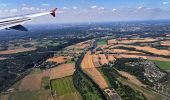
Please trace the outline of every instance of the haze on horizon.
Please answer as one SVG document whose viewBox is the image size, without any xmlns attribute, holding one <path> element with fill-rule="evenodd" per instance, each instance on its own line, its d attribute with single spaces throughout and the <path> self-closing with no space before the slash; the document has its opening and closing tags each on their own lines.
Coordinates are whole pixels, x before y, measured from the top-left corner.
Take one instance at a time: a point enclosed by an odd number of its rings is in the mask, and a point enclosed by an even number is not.
<svg viewBox="0 0 170 100">
<path fill-rule="evenodd" d="M 21 0 L 20 1 L 16 0 L 1 0 L 0 5 L 0 17 L 6 17 L 19 15 L 33 13 L 47 11 L 53 8 L 57 7 L 59 10 L 56 18 L 51 18 L 51 16 L 47 16 L 40 18 L 30 22 L 33 24 L 50 23 L 63 23 L 82 22 L 94 22 L 115 21 L 122 21 L 143 20 L 153 20 L 166 19 L 170 19 L 170 0 L 107 0 L 107 3 L 106 0 L 43 0 L 39 1 Z"/>
</svg>

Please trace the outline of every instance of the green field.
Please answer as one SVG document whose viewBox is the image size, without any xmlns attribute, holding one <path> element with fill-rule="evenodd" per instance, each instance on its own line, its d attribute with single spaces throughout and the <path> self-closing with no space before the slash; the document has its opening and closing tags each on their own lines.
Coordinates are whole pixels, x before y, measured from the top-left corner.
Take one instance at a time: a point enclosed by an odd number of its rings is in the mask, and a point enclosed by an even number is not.
<svg viewBox="0 0 170 100">
<path fill-rule="evenodd" d="M 9 96 L 9 100 L 38 100 L 38 92 L 33 91 L 35 92 L 29 91 L 23 91 L 21 92 L 17 92 L 13 93 Z"/>
<path fill-rule="evenodd" d="M 100 39 L 97 41 L 97 45 L 106 45 L 107 44 L 107 40 L 105 39 Z"/>
<path fill-rule="evenodd" d="M 170 62 L 166 61 L 158 61 L 154 60 L 153 62 L 161 69 L 166 70 L 170 70 Z"/>
<path fill-rule="evenodd" d="M 52 80 L 51 83 L 52 90 L 53 96 L 57 99 L 61 99 L 62 97 L 62 100 L 74 100 L 76 99 L 81 100 L 81 96 L 80 95 L 74 87 L 73 80 L 72 81 L 72 76 L 68 76 L 70 77 L 61 78 L 61 79 Z"/>
</svg>

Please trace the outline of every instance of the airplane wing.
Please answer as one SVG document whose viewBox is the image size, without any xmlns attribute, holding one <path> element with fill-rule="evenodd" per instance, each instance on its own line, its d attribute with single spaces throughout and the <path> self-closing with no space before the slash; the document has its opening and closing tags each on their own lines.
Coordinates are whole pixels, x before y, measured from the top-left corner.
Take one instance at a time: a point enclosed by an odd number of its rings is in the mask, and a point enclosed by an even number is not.
<svg viewBox="0 0 170 100">
<path fill-rule="evenodd" d="M 23 26 L 21 25 L 23 24 L 28 21 L 29 21 L 33 18 L 42 16 L 50 14 L 54 17 L 55 17 L 55 15 L 57 8 L 54 9 L 48 12 L 45 12 L 33 14 L 22 16 L 8 18 L 2 19 L 0 19 L 0 30 L 3 29 L 13 29 L 21 31 L 29 31 Z"/>
</svg>

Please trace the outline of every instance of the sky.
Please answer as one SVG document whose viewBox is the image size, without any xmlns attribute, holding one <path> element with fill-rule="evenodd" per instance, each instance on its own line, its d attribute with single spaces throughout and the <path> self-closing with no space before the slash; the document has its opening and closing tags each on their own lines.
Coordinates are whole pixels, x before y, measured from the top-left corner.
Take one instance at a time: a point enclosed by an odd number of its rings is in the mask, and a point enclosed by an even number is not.
<svg viewBox="0 0 170 100">
<path fill-rule="evenodd" d="M 170 19 L 170 0 L 0 0 L 0 18 L 14 16 L 39 12 L 48 11 L 53 8 L 58 8 L 57 16 L 56 18 L 52 18 L 52 17 L 48 15 L 37 19 L 31 22 L 32 24 L 49 23 L 65 23 L 86 22 L 100 22 L 119 21 L 123 21 L 144 20 L 153 20 L 166 19 Z"/>
</svg>

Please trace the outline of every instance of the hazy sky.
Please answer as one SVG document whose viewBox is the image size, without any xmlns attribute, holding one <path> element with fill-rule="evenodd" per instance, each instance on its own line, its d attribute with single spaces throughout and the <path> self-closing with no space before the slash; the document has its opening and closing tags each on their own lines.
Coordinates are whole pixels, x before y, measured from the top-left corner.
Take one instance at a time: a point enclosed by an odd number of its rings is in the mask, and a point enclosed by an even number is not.
<svg viewBox="0 0 170 100">
<path fill-rule="evenodd" d="M 170 0 L 0 0 L 0 17 L 5 17 L 19 15 L 38 12 L 47 11 L 51 9 L 56 7 L 59 8 L 58 13 L 56 18 L 52 18 L 51 16 L 44 16 L 46 17 L 35 19 L 37 20 L 32 21 L 32 23 L 61 23 L 66 22 L 64 23 L 75 22 L 92 22 L 101 21 L 99 22 L 106 21 L 118 21 L 139 20 L 149 20 L 154 19 L 152 20 L 161 19 L 170 19 Z"/>
</svg>

